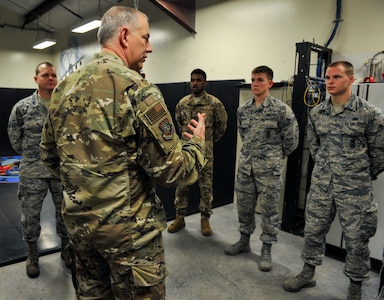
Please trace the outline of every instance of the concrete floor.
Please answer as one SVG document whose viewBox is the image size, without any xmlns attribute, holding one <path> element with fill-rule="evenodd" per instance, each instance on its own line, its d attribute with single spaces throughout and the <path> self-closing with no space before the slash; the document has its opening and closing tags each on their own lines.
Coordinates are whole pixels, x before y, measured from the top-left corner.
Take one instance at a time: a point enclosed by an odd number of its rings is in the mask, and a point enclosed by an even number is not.
<svg viewBox="0 0 384 300">
<path fill-rule="evenodd" d="M 344 263 L 325 256 L 323 265 L 317 268 L 316 274 L 317 284 L 315 288 L 305 289 L 298 293 L 289 293 L 283 290 L 281 283 L 288 277 L 295 275 L 301 270 L 302 264 L 300 254 L 303 244 L 303 238 L 282 231 L 279 235 L 279 242 L 272 247 L 273 265 L 273 271 L 266 273 L 259 271 L 258 266 L 261 245 L 258 239 L 260 233 L 259 216 L 257 216 L 258 224 L 256 232 L 251 238 L 252 252 L 231 257 L 224 254 L 223 249 L 239 239 L 236 206 L 232 204 L 213 209 L 214 213 L 211 218 L 211 223 L 214 233 L 211 237 L 203 237 L 200 232 L 200 214 L 191 215 L 186 218 L 186 228 L 175 234 L 164 232 L 164 239 L 166 255 L 166 261 L 170 274 L 167 278 L 167 300 L 209 300 L 213 299 L 230 300 L 248 300 L 252 299 L 265 300 L 294 300 L 314 300 L 318 299 L 331 300 L 345 299 L 349 282 L 347 277 L 343 275 L 343 269 Z M 25 262 L 17 263 L 0 268 L 0 300 L 14 299 L 21 300 L 33 299 L 46 300 L 58 300 L 75 299 L 75 294 L 72 286 L 70 273 L 63 264 L 58 252 L 40 257 L 41 276 L 36 279 L 29 279 L 25 273 Z M 371 272 L 371 278 L 363 286 L 363 300 L 371 300 L 376 298 L 379 281 L 379 274 Z"/>
</svg>

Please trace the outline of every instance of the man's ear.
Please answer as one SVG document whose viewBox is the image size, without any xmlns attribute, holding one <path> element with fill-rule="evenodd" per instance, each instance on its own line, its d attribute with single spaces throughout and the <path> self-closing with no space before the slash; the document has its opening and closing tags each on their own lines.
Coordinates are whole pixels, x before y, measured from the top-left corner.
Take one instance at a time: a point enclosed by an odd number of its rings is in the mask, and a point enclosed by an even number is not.
<svg viewBox="0 0 384 300">
<path fill-rule="evenodd" d="M 119 35 L 119 37 L 120 43 L 125 45 L 127 46 L 128 35 L 130 34 L 129 29 L 125 27 L 124 27 L 120 30 Z"/>
</svg>

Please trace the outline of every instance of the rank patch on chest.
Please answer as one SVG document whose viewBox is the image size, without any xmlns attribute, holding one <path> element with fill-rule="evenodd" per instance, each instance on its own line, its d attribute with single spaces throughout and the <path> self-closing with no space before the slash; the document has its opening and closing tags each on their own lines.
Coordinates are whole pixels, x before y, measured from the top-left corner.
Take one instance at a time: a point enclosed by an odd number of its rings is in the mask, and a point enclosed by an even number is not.
<svg viewBox="0 0 384 300">
<path fill-rule="evenodd" d="M 169 121 L 168 118 L 166 118 L 160 122 L 159 125 L 159 129 L 161 130 L 163 138 L 166 140 L 171 140 L 173 137 L 173 130 L 172 125 Z"/>
</svg>

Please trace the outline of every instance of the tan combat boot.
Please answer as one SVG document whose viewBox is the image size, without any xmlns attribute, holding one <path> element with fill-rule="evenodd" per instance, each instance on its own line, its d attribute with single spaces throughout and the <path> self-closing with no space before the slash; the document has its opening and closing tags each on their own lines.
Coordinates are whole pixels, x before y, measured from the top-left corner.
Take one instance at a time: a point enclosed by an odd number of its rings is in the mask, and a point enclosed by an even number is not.
<svg viewBox="0 0 384 300">
<path fill-rule="evenodd" d="M 175 233 L 179 231 L 183 228 L 185 227 L 184 215 L 176 214 L 176 217 L 173 223 L 168 226 L 168 232 L 173 233 Z"/>
<path fill-rule="evenodd" d="M 28 245 L 29 249 L 28 251 L 28 255 L 26 263 L 26 270 L 27 276 L 31 278 L 35 278 L 39 276 L 40 272 L 39 267 L 39 256 L 37 246 L 37 242 L 29 242 Z"/>
<path fill-rule="evenodd" d="M 306 263 L 305 264 L 302 271 L 299 275 L 288 279 L 283 282 L 283 288 L 288 291 L 291 292 L 299 292 L 302 288 L 306 288 L 313 287 L 316 285 L 316 281 L 314 280 L 313 279 L 315 271 L 315 266 L 310 265 Z"/>
<path fill-rule="evenodd" d="M 350 280 L 350 284 L 348 290 L 348 294 L 346 300 L 361 300 L 362 298 L 362 291 L 361 289 L 362 283 L 360 280 L 359 282 Z"/>
<path fill-rule="evenodd" d="M 249 243 L 250 236 L 242 233 L 239 241 L 232 245 L 226 248 L 225 248 L 224 252 L 228 255 L 236 255 L 242 253 L 250 252 L 251 251 L 250 246 L 250 241 Z"/>
<path fill-rule="evenodd" d="M 272 245 L 268 243 L 263 243 L 263 245 L 261 251 L 261 259 L 259 265 L 259 269 L 262 271 L 267 272 L 271 270 L 272 268 L 271 248 Z"/>
<path fill-rule="evenodd" d="M 209 214 L 201 213 L 201 229 L 202 235 L 207 236 L 213 235 L 212 234 L 212 230 L 209 221 L 210 216 Z"/>
</svg>

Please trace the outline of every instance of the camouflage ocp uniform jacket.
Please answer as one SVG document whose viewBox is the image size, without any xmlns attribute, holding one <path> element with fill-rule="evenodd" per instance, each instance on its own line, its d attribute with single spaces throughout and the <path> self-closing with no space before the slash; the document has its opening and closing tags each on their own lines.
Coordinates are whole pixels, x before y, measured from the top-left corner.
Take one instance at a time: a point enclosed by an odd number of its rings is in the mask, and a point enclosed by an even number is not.
<svg viewBox="0 0 384 300">
<path fill-rule="evenodd" d="M 279 175 L 283 169 L 283 159 L 293 152 L 297 147 L 299 139 L 299 132 L 297 120 L 291 108 L 283 102 L 269 95 L 268 95 L 261 105 L 256 107 L 254 98 L 250 100 L 238 108 L 237 113 L 237 124 L 239 133 L 243 143 L 240 152 L 238 171 L 248 175 L 252 172 L 256 174 L 260 173 L 264 174 Z"/>
<path fill-rule="evenodd" d="M 60 176 L 64 187 L 63 217 L 70 234 L 80 236 L 86 240 L 97 238 L 105 239 L 106 244 L 111 240 L 121 239 L 123 246 L 128 240 L 136 249 L 146 244 L 166 228 L 166 218 L 162 203 L 155 193 L 155 183 L 167 186 L 176 186 L 179 181 L 193 182 L 197 180 L 198 170 L 205 164 L 204 151 L 205 143 L 200 137 L 195 137 L 182 145 L 178 137 L 161 93 L 158 88 L 145 80 L 136 72 L 126 67 L 117 55 L 105 53 L 97 53 L 89 64 L 58 84 L 52 96 L 50 109 L 43 133 L 41 148 L 43 161 L 56 176 Z"/>
<path fill-rule="evenodd" d="M 54 177 L 48 170 L 43 163 L 40 157 L 40 143 L 42 130 L 48 111 L 44 104 L 38 99 L 37 90 L 32 95 L 18 101 L 13 107 L 9 118 L 8 129 L 8 135 L 12 147 L 18 154 L 22 156 L 21 162 L 19 168 L 19 175 L 23 177 L 42 178 L 52 178 Z"/>
<path fill-rule="evenodd" d="M 206 128 L 205 132 L 206 150 L 206 155 L 208 159 L 213 159 L 213 144 L 219 141 L 226 131 L 228 116 L 224 106 L 220 100 L 214 96 L 205 92 L 200 100 L 196 104 L 192 95 L 187 95 L 180 100 L 176 106 L 175 111 L 175 119 L 180 133 L 188 130 L 187 126 L 192 118 L 196 119 L 198 113 L 206 113 L 205 122 Z"/>
</svg>

